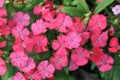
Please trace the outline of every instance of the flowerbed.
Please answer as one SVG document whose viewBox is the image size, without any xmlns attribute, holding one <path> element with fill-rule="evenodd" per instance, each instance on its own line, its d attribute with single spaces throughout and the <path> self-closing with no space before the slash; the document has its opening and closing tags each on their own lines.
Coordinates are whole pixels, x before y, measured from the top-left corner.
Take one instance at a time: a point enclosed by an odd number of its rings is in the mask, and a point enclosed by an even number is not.
<svg viewBox="0 0 120 80">
<path fill-rule="evenodd" d="M 59 1 L 55 0 L 52 1 L 48 0 L 0 0 L 0 75 L 2 80 L 91 80 L 90 78 L 86 79 L 84 75 L 82 71 L 88 72 L 90 76 L 93 80 L 97 79 L 108 80 L 120 80 L 119 74 L 120 72 L 120 46 L 119 42 L 120 34 L 120 5 L 119 6 L 120 0 L 63 0 Z M 77 75 L 80 75 L 79 72 L 83 75 L 77 77 Z"/>
</svg>

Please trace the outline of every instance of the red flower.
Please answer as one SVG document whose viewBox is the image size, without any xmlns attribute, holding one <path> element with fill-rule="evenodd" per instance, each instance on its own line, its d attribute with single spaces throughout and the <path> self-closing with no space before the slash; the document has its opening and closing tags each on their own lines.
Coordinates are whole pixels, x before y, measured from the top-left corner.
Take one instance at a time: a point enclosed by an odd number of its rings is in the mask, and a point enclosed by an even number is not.
<svg viewBox="0 0 120 80">
<path fill-rule="evenodd" d="M 114 37 L 110 40 L 109 46 L 111 47 L 107 49 L 109 50 L 108 51 L 113 53 L 117 53 L 118 50 L 120 50 L 120 46 L 118 42 L 118 38 Z"/>
<path fill-rule="evenodd" d="M 101 58 L 104 54 L 104 53 L 100 48 L 96 47 L 95 47 L 91 50 L 93 51 L 89 53 L 91 53 L 90 58 L 90 60 L 96 63 L 97 62 L 99 62 L 97 61 L 101 59 Z"/>
<path fill-rule="evenodd" d="M 43 35 L 37 35 L 39 36 L 34 36 L 33 38 L 34 44 L 33 49 L 35 53 L 37 53 L 44 52 L 48 50 L 47 48 L 48 42 L 47 37 Z"/>
</svg>

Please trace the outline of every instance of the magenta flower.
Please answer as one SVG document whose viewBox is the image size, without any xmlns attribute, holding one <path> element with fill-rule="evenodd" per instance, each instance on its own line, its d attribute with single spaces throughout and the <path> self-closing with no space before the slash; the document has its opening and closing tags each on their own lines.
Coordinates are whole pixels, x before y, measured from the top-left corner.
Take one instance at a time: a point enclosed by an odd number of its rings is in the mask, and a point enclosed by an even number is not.
<svg viewBox="0 0 120 80">
<path fill-rule="evenodd" d="M 104 72 L 108 71 L 112 69 L 112 65 L 114 62 L 113 58 L 112 57 L 107 55 L 108 54 L 104 54 L 101 58 L 96 64 L 98 66 L 100 71 L 103 72 Z"/>
<path fill-rule="evenodd" d="M 7 69 L 6 65 L 3 59 L 0 58 L 0 76 L 4 75 L 6 73 Z"/>
<path fill-rule="evenodd" d="M 81 36 L 75 32 L 69 32 L 65 37 L 65 46 L 69 49 L 78 48 L 80 44 L 81 38 Z"/>
<path fill-rule="evenodd" d="M 112 10 L 114 14 L 115 15 L 116 15 L 120 14 L 120 5 L 116 5 L 116 6 L 112 8 Z"/>
<path fill-rule="evenodd" d="M 12 65 L 17 67 L 21 67 L 25 66 L 28 59 L 27 53 L 26 55 L 23 51 L 17 51 L 15 52 L 10 53 L 10 58 Z"/>
<path fill-rule="evenodd" d="M 28 59 L 25 65 L 26 66 L 20 67 L 19 66 L 19 70 L 21 70 L 26 73 L 28 73 L 36 67 L 34 60 L 35 59 L 29 58 Z"/>
<path fill-rule="evenodd" d="M 18 72 L 13 76 L 12 80 L 26 80 L 24 76 L 19 72 Z"/>
<path fill-rule="evenodd" d="M 47 31 L 46 27 L 47 29 L 46 24 L 41 18 L 40 20 L 38 20 L 34 23 L 32 24 L 31 29 L 34 35 L 39 35 L 37 34 L 45 33 Z"/>
<path fill-rule="evenodd" d="M 46 79 L 44 78 L 49 78 L 53 77 L 53 74 L 55 70 L 54 66 L 51 64 L 49 64 L 47 60 L 43 60 L 45 61 L 41 61 L 37 68 L 40 73 L 41 77 L 41 78 Z"/>
<path fill-rule="evenodd" d="M 88 58 L 90 58 L 90 54 L 89 51 L 81 47 L 76 49 L 74 49 L 76 50 L 72 52 L 71 58 L 72 62 L 76 62 L 74 63 L 80 66 L 83 66 L 87 64 L 88 62 Z"/>
<path fill-rule="evenodd" d="M 17 25 L 28 26 L 30 22 L 30 18 L 29 14 L 21 12 L 17 12 L 14 17 L 13 19 L 14 21 Z"/>
</svg>

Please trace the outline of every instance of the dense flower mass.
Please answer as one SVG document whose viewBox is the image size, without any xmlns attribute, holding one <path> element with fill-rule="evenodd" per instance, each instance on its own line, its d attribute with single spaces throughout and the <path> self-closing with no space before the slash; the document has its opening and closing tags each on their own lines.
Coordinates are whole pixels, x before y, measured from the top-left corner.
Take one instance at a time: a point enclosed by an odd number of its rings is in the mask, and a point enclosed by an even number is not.
<svg viewBox="0 0 120 80">
<path fill-rule="evenodd" d="M 67 73 L 70 71 L 74 71 L 86 65 L 88 65 L 94 63 L 100 72 L 106 72 L 111 70 L 114 69 L 114 63 L 117 60 L 113 57 L 120 51 L 119 37 L 115 36 L 116 32 L 116 30 L 113 25 L 108 23 L 111 23 L 107 19 L 108 14 L 100 14 L 97 12 L 90 13 L 90 14 L 85 13 L 82 17 L 76 17 L 72 16 L 74 12 L 70 15 L 67 14 L 63 12 L 61 8 L 56 9 L 56 7 L 52 2 L 48 0 L 44 0 L 44 3 L 42 3 L 31 8 L 28 4 L 27 6 L 28 10 L 32 10 L 32 12 L 26 11 L 26 8 L 22 9 L 23 8 L 25 3 L 29 2 L 29 0 L 17 0 L 15 1 L 21 3 L 19 4 L 20 8 L 18 8 L 18 3 L 17 5 L 13 4 L 12 7 L 16 7 L 14 12 L 12 13 L 9 9 L 7 10 L 7 6 L 6 5 L 9 1 L 8 2 L 4 0 L 0 0 L 0 76 L 6 75 L 7 74 L 8 76 L 9 70 L 8 72 L 6 71 L 10 69 L 9 65 L 11 65 L 11 67 L 15 69 L 14 74 L 12 77 L 12 80 L 53 80 L 57 79 L 55 78 L 59 71 L 65 71 Z M 120 14 L 120 6 L 116 4 L 116 6 L 112 8 L 114 15 L 116 15 Z M 103 0 L 96 0 L 97 2 L 96 4 L 100 4 L 105 1 Z M 119 18 L 115 18 L 114 24 L 118 22 Z M 13 15 L 11 16 L 9 18 L 9 15 Z M 83 2 L 85 1 L 87 0 L 83 0 Z M 77 4 L 75 3 L 73 2 L 73 4 Z M 88 11 L 84 11 L 84 12 L 88 12 Z M 119 64 L 119 61 L 118 63 L 115 64 Z M 78 15 L 77 12 L 76 15 Z M 3 4 L 6 3 L 5 5 Z M 62 8 L 64 7 L 63 5 Z M 64 79 L 59 79 L 62 80 Z"/>
</svg>

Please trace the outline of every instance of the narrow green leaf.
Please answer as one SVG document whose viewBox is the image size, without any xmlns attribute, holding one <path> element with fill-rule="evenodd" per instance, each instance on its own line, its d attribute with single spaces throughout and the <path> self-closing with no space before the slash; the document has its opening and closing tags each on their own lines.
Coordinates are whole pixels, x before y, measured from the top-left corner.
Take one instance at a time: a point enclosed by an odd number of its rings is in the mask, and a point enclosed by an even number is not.
<svg viewBox="0 0 120 80">
<path fill-rule="evenodd" d="M 33 8 L 34 8 L 34 6 L 38 5 L 44 2 L 44 0 L 33 0 L 33 2 L 26 4 L 25 9 L 24 7 L 23 11 L 27 11 Z"/>
<path fill-rule="evenodd" d="M 67 13 L 65 14 L 69 14 L 69 15 L 74 17 L 74 16 L 82 18 L 84 17 L 84 11 L 83 13 L 80 9 L 73 7 L 65 7 L 61 9 L 61 11 Z"/>
<path fill-rule="evenodd" d="M 113 2 L 115 0 L 103 0 L 102 2 L 98 4 L 94 11 L 95 14 L 100 12 Z"/>
<path fill-rule="evenodd" d="M 92 71 L 96 66 L 95 63 L 92 63 L 91 68 Z"/>
<path fill-rule="evenodd" d="M 71 3 L 74 5 L 77 5 L 77 9 L 78 8 L 83 11 L 88 13 L 90 10 L 85 0 L 75 0 Z"/>
</svg>

